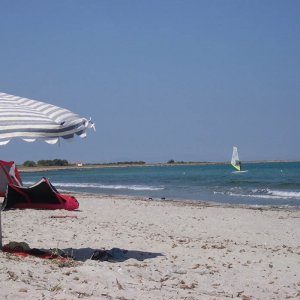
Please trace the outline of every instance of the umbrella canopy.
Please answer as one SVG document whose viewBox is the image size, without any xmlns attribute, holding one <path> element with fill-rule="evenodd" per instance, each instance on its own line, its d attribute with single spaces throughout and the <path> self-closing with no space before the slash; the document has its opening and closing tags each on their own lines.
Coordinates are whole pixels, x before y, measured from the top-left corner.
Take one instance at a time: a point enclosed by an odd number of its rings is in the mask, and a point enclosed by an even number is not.
<svg viewBox="0 0 300 300">
<path fill-rule="evenodd" d="M 79 116 L 66 109 L 49 104 L 43 102 L 11 95 L 4 93 L 0 93 L 0 145 L 5 145 L 13 138 L 19 137 L 28 142 L 32 142 L 38 139 L 42 139 L 51 144 L 56 144 L 59 140 L 59 138 L 68 139 L 73 138 L 75 134 L 81 137 L 86 137 L 86 128 L 94 128 L 94 123 L 87 119 Z"/>
<path fill-rule="evenodd" d="M 92 128 L 95 130 L 95 124 L 89 120 L 71 112 L 72 111 L 39 101 L 12 95 L 0 92 L 0 145 L 4 145 L 10 142 L 11 138 L 22 138 L 24 141 L 31 142 L 41 139 L 50 144 L 54 144 L 58 142 L 60 138 L 66 139 L 70 139 L 77 135 L 81 137 L 86 137 L 86 128 Z M 0 212 L 0 251 L 2 248 L 1 210 Z"/>
</svg>

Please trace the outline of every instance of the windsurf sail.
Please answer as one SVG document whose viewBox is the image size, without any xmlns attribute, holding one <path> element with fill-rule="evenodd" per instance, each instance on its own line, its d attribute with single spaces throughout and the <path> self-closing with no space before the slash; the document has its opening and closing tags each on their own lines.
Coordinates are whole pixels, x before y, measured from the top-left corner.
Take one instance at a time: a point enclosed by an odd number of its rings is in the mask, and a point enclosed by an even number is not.
<svg viewBox="0 0 300 300">
<path fill-rule="evenodd" d="M 241 162 L 239 158 L 237 147 L 234 146 L 233 149 L 232 157 L 231 162 L 231 164 L 236 170 L 241 171 Z"/>
</svg>

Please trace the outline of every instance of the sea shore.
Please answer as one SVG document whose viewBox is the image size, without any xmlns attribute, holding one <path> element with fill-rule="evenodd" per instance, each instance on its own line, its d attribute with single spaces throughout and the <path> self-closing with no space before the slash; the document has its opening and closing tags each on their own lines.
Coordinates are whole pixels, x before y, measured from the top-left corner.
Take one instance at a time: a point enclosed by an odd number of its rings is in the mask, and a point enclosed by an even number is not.
<svg viewBox="0 0 300 300">
<path fill-rule="evenodd" d="M 34 167 L 28 167 L 21 165 L 17 165 L 19 172 L 39 172 L 63 170 L 70 169 L 70 170 L 75 169 L 84 169 L 107 168 L 119 168 L 138 167 L 142 167 L 165 166 L 178 166 L 209 165 L 226 165 L 231 163 L 229 162 L 176 162 L 172 163 L 112 163 L 104 164 L 106 163 L 84 164 L 79 166 L 75 164 L 71 164 L 66 166 L 40 166 L 38 165 Z M 268 160 L 264 161 L 244 161 L 243 163 L 251 164 L 264 163 L 279 163 L 296 162 L 300 162 L 298 161 L 276 160 Z"/>
<path fill-rule="evenodd" d="M 151 164 L 145 163 L 141 164 L 137 163 L 122 163 L 100 164 L 84 164 L 81 166 L 79 166 L 72 164 L 65 166 L 44 166 L 26 167 L 22 165 L 18 165 L 18 170 L 22 172 L 34 172 L 49 171 L 53 170 L 58 171 L 56 170 L 77 169 L 84 169 L 107 168 L 120 168 L 137 167 L 141 167 L 164 166 L 177 166 L 200 165 L 209 165 L 224 164 L 226 163 L 218 162 L 193 162 L 189 163 L 174 163 L 170 164 L 166 163 L 155 163 Z"/>
<path fill-rule="evenodd" d="M 10 210 L 2 212 L 3 245 L 13 241 L 27 243 L 31 248 L 60 250 L 74 258 L 66 260 L 50 260 L 33 257 L 21 257 L 0 251 L 0 299 L 205 299 L 300 299 L 300 210 L 251 208 L 176 201 L 157 201 L 117 196 L 103 196 L 88 194 L 77 194 L 80 205 L 79 211 Z M 108 254 L 97 260 L 91 260 L 92 254 Z"/>
</svg>

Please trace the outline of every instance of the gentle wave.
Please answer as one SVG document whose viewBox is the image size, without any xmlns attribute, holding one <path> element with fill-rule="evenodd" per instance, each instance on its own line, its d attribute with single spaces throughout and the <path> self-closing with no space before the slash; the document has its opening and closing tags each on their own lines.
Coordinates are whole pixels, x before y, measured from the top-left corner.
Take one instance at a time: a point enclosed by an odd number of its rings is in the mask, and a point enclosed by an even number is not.
<svg viewBox="0 0 300 300">
<path fill-rule="evenodd" d="M 56 182 L 52 182 L 52 183 L 55 187 L 80 188 L 103 189 L 124 190 L 145 191 L 157 191 L 162 190 L 165 188 L 163 187 L 147 186 L 143 185 L 109 185 L 93 183 L 68 183 Z M 28 182 L 23 183 L 27 185 L 32 185 L 36 183 L 28 181 Z"/>
<path fill-rule="evenodd" d="M 237 191 L 232 191 L 220 192 L 215 191 L 214 194 L 220 194 L 232 196 L 237 197 L 251 197 L 269 199 L 300 199 L 300 192 L 290 191 L 282 191 L 266 189 L 252 189 L 250 193 L 244 194 L 243 194 L 241 190 Z"/>
<path fill-rule="evenodd" d="M 258 196 L 264 196 L 278 198 L 282 198 L 286 199 L 293 198 L 300 199 L 300 192 L 288 191 L 281 191 L 275 190 L 266 189 L 262 190 L 264 192 L 264 194 Z M 261 190 L 253 190 L 255 196 L 255 193 L 261 193 Z"/>
</svg>

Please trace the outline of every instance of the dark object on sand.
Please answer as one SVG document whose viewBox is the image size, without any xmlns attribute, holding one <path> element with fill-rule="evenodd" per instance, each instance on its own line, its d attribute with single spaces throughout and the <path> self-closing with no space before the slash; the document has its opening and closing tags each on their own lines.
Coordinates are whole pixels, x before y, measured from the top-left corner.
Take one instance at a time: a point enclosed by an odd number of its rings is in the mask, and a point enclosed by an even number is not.
<svg viewBox="0 0 300 300">
<path fill-rule="evenodd" d="M 76 198 L 72 196 L 60 194 L 47 178 L 43 177 L 39 182 L 34 185 L 30 187 L 18 186 L 14 184 L 8 183 L 6 195 L 4 201 L 2 205 L 2 210 L 15 209 L 24 209 L 28 208 L 35 209 L 57 209 L 74 210 L 78 208 L 79 204 Z"/>
<path fill-rule="evenodd" d="M 105 261 L 114 262 L 121 261 L 125 258 L 125 254 L 129 251 L 117 248 L 113 248 L 110 250 L 102 250 L 98 249 L 93 252 L 91 259 L 94 260 Z"/>
</svg>

